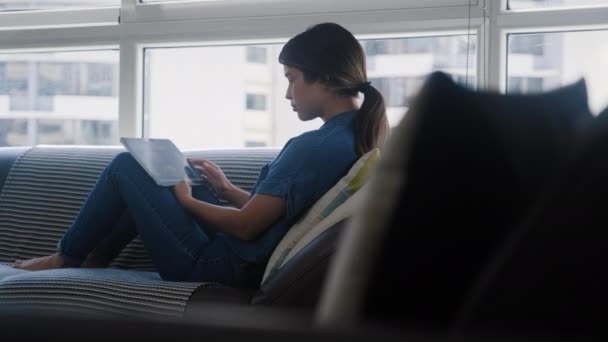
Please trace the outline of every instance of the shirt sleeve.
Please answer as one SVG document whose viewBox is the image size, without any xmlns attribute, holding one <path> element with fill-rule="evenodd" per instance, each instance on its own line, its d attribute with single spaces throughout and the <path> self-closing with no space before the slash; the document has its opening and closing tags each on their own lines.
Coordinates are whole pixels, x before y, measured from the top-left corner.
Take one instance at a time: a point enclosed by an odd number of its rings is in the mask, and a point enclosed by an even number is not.
<svg viewBox="0 0 608 342">
<path fill-rule="evenodd" d="M 298 215 L 310 205 L 318 189 L 315 183 L 315 179 L 318 178 L 317 171 L 316 144 L 307 144 L 306 141 L 295 141 L 291 140 L 285 147 L 281 154 L 269 166 L 266 177 L 260 183 L 257 189 L 256 193 L 280 197 L 286 200 L 286 215 L 290 218 Z"/>
</svg>

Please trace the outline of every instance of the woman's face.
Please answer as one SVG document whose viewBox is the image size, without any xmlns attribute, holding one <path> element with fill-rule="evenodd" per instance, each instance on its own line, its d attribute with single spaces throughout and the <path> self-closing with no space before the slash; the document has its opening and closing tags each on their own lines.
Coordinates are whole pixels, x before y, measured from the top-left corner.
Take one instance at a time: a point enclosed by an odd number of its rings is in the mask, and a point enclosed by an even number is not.
<svg viewBox="0 0 608 342">
<path fill-rule="evenodd" d="M 290 100 L 293 110 L 298 113 L 298 116 L 301 120 L 306 121 L 317 118 L 323 111 L 323 105 L 327 100 L 329 93 L 328 89 L 324 85 L 317 81 L 310 83 L 304 79 L 304 75 L 302 71 L 294 67 L 284 66 L 285 77 L 286 77 L 289 83 L 286 94 L 286 98 Z"/>
</svg>

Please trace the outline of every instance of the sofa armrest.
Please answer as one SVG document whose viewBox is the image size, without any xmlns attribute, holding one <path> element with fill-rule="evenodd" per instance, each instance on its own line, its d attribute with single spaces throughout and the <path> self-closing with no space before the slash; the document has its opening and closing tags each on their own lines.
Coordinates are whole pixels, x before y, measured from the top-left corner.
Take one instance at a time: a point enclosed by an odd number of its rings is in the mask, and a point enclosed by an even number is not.
<svg viewBox="0 0 608 342">
<path fill-rule="evenodd" d="M 15 161 L 25 152 L 30 149 L 28 147 L 2 147 L 0 150 L 0 189 L 3 187 L 7 177 Z"/>
</svg>

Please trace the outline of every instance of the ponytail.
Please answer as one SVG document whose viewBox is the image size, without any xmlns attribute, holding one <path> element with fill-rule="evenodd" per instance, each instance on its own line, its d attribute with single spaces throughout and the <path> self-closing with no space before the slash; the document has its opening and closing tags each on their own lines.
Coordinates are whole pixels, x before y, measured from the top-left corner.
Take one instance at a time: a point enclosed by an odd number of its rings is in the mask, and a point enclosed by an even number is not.
<svg viewBox="0 0 608 342">
<path fill-rule="evenodd" d="M 360 156 L 377 147 L 381 149 L 388 137 L 389 129 L 384 100 L 380 92 L 367 81 L 358 90 L 364 94 L 364 100 L 355 120 L 355 128 L 356 146 L 357 154 Z"/>
</svg>

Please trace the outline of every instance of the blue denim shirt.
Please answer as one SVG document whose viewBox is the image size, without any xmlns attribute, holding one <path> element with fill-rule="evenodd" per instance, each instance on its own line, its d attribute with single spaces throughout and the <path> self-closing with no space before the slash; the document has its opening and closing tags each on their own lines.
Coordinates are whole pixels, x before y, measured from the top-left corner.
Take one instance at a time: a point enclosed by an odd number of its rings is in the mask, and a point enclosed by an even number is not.
<svg viewBox="0 0 608 342">
<path fill-rule="evenodd" d="M 308 209 L 346 174 L 358 158 L 356 151 L 355 138 L 355 124 L 354 119 L 357 111 L 342 113 L 329 119 L 317 130 L 304 133 L 289 140 L 276 158 L 263 167 L 250 196 L 262 194 L 280 197 L 286 201 L 286 212 L 256 239 L 252 241 L 242 241 L 228 235 L 224 236 L 234 253 L 246 261 L 257 264 L 265 264 L 280 241 L 290 228 Z"/>
</svg>

